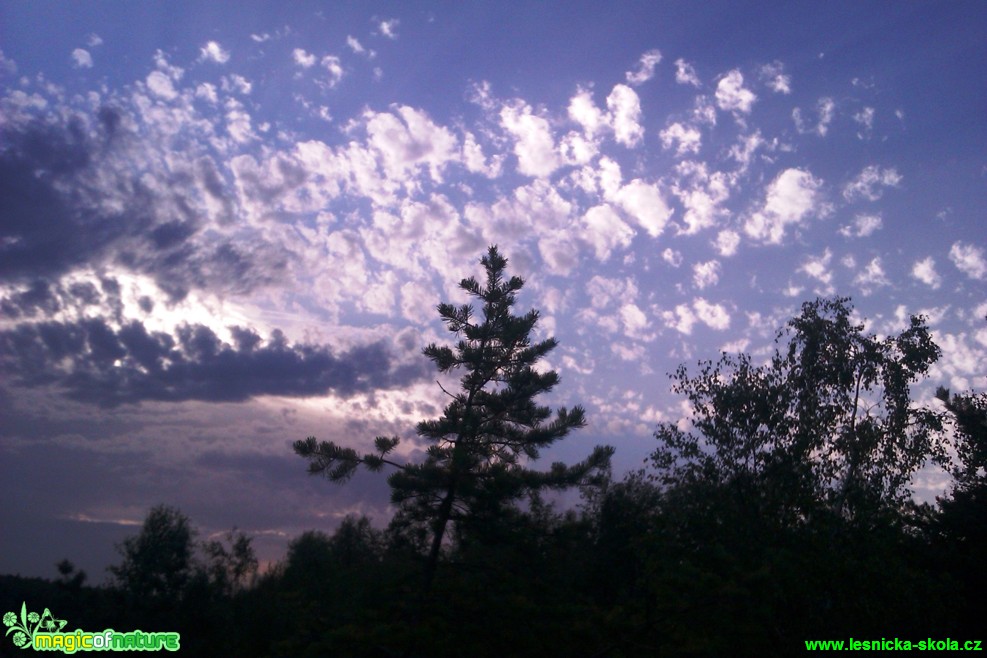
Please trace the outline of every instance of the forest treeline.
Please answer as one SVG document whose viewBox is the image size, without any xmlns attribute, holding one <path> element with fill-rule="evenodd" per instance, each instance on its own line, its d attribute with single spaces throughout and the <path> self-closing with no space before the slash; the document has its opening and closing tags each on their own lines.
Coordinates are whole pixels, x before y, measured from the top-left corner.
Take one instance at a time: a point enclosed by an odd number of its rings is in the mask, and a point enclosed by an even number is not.
<svg viewBox="0 0 987 658">
<path fill-rule="evenodd" d="M 397 455 L 398 438 L 378 437 L 370 454 L 311 437 L 294 445 L 312 473 L 343 483 L 359 468 L 387 472 L 396 514 L 382 529 L 365 517 L 348 516 L 331 535 L 311 530 L 292 540 L 284 560 L 260 574 L 249 536 L 234 530 L 222 541 L 199 542 L 191 522 L 179 509 L 152 508 L 139 534 L 124 542 L 109 586 L 91 588 L 68 561 L 60 564 L 57 581 L 0 576 L 0 606 L 13 611 L 25 600 L 49 607 L 76 627 L 180 631 L 184 655 L 297 656 L 653 656 L 785 655 L 805 652 L 805 639 L 983 639 L 987 568 L 987 393 L 938 391 L 936 405 L 920 406 L 911 393 L 941 355 L 922 317 L 914 317 L 900 334 L 877 337 L 854 322 L 850 300 L 839 298 L 810 301 L 779 333 L 772 356 L 727 355 L 673 372 L 671 389 L 689 402 L 691 418 L 657 425 L 655 447 L 644 469 L 616 479 L 610 470 L 611 447 L 597 447 L 582 463 L 531 469 L 538 452 L 586 424 L 583 408 L 552 410 L 533 401 L 559 383 L 556 373 L 537 366 L 556 341 L 531 342 L 538 313 L 511 314 L 522 279 L 505 276 L 506 260 L 492 247 L 482 260 L 488 280 L 460 282 L 478 306 L 439 305 L 439 314 L 456 339 L 452 347 L 428 346 L 424 351 L 440 372 L 462 375 L 442 415 L 415 428 L 428 449 L 423 463 L 404 463 Z M 936 465 L 953 479 L 936 503 L 916 503 L 910 486 L 917 471 Z M 562 510 L 548 503 L 548 492 L 578 487 L 580 505 Z"/>
</svg>

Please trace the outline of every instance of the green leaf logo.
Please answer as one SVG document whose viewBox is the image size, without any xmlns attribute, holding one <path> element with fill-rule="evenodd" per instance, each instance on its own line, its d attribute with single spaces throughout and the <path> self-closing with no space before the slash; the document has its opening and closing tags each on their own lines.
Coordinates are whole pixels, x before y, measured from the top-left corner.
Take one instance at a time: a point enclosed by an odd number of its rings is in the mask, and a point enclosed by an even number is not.
<svg viewBox="0 0 987 658">
<path fill-rule="evenodd" d="M 57 632 L 63 630 L 68 621 L 56 619 L 47 607 L 41 615 L 35 612 L 27 612 L 26 602 L 22 602 L 19 618 L 15 612 L 8 612 L 3 615 L 2 622 L 7 628 L 6 635 L 13 633 L 12 640 L 15 646 L 24 649 L 33 646 L 34 635 L 40 630 L 46 632 Z"/>
</svg>

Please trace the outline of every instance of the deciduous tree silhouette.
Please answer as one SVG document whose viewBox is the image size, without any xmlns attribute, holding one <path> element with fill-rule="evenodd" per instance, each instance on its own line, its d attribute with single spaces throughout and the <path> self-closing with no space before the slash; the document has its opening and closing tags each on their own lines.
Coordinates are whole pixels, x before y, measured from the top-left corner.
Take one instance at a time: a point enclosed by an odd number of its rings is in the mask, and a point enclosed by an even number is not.
<svg viewBox="0 0 987 658">
<path fill-rule="evenodd" d="M 228 547 L 220 540 L 211 540 L 203 543 L 202 547 L 206 560 L 204 566 L 209 581 L 223 594 L 230 596 L 246 587 L 258 572 L 258 562 L 252 546 L 252 538 L 234 528 L 224 536 Z"/>
<path fill-rule="evenodd" d="M 935 519 L 937 557 L 957 576 L 959 599 L 970 603 L 965 606 L 957 606 L 960 611 L 958 632 L 973 633 L 983 627 L 982 599 L 987 586 L 987 571 L 982 567 L 987 561 L 987 394 L 970 392 L 950 395 L 949 389 L 941 388 L 936 393 L 954 419 L 954 440 L 957 462 L 952 469 L 954 480 L 952 490 L 938 500 L 939 512 Z"/>
<path fill-rule="evenodd" d="M 979 489 L 987 493 L 987 393 L 950 394 L 948 389 L 939 386 L 936 397 L 941 400 L 954 419 L 956 434 L 954 442 L 959 463 L 952 469 L 957 488 L 965 490 Z"/>
<path fill-rule="evenodd" d="M 85 571 L 76 568 L 74 564 L 66 558 L 60 561 L 55 565 L 60 577 L 57 582 L 59 586 L 67 590 L 78 592 L 86 581 L 87 575 Z"/>
<path fill-rule="evenodd" d="M 194 572 L 195 532 L 187 516 L 178 509 L 164 505 L 158 505 L 150 510 L 138 535 L 126 539 L 118 548 L 123 558 L 122 564 L 109 567 L 118 587 L 138 601 L 145 602 L 153 600 L 179 602 Z"/>
<path fill-rule="evenodd" d="M 851 322 L 852 307 L 846 298 L 807 302 L 775 342 L 784 342 L 767 365 L 758 366 L 749 355 L 723 356 L 718 363 L 702 362 L 700 374 L 691 377 L 683 366 L 675 372 L 673 390 L 686 396 L 694 410 L 692 433 L 667 422 L 655 432 L 661 446 L 651 456 L 665 485 L 708 483 L 740 487 L 789 523 L 802 523 L 812 513 L 829 513 L 847 520 L 861 520 L 880 511 L 898 508 L 909 498 L 910 476 L 930 459 L 942 464 L 946 457 L 941 413 L 911 405 L 910 385 L 925 375 L 940 353 L 921 317 L 912 317 L 908 328 L 898 335 L 881 338 L 865 334 L 862 326 Z"/>
<path fill-rule="evenodd" d="M 507 262 L 494 245 L 481 260 L 487 277 L 483 286 L 472 277 L 461 280 L 460 287 L 481 304 L 479 319 L 472 305 L 439 304 L 437 310 L 449 330 L 458 340 L 454 347 L 430 344 L 422 351 L 442 373 L 463 371 L 458 392 L 445 391 L 450 400 L 440 418 L 419 422 L 416 433 L 430 444 L 422 463 L 400 463 L 388 457 L 398 444 L 399 438 L 376 437 L 375 452 L 361 455 L 357 451 L 311 437 L 294 443 L 295 452 L 309 461 L 309 471 L 337 482 L 348 480 L 360 464 L 375 472 L 388 465 L 397 469 L 388 477 L 394 503 L 430 522 L 431 538 L 425 569 L 425 590 L 431 587 L 449 523 L 491 513 L 536 491 L 572 487 L 608 467 L 613 448 L 597 446 L 587 459 L 573 466 L 555 462 L 547 472 L 528 468 L 527 461 L 536 459 L 542 450 L 585 424 L 584 409 L 578 406 L 553 410 L 535 403 L 536 396 L 550 391 L 560 382 L 556 372 L 536 370 L 536 364 L 558 345 L 554 338 L 532 343 L 531 334 L 540 318 L 536 309 L 519 316 L 511 313 L 524 280 L 504 275 Z"/>
</svg>

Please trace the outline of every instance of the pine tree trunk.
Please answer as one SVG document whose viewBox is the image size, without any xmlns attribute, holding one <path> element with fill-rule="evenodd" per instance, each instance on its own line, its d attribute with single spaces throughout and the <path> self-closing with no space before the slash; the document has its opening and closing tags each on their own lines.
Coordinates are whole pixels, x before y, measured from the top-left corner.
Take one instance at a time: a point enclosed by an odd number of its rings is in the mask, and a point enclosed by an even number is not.
<svg viewBox="0 0 987 658">
<path fill-rule="evenodd" d="M 433 540 L 425 568 L 425 585 L 424 590 L 426 594 L 430 592 L 436 571 L 446 526 L 451 515 L 454 498 L 454 484 L 450 486 L 440 505 L 434 528 Z"/>
</svg>

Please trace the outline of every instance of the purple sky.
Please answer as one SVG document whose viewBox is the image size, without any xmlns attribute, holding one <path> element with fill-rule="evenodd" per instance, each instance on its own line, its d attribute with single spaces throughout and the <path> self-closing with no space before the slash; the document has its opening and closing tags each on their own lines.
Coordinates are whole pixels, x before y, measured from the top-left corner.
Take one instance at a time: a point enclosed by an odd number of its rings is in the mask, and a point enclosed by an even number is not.
<svg viewBox="0 0 987 658">
<path fill-rule="evenodd" d="M 898 332 L 912 313 L 925 313 L 945 354 L 917 396 L 928 402 L 935 387 L 987 389 L 987 233 L 984 229 L 987 162 L 987 7 L 984 3 L 724 2 L 382 3 L 25 2 L 0 4 L 0 572 L 53 577 L 55 561 L 68 556 L 100 582 L 116 541 L 133 532 L 152 504 L 175 504 L 209 536 L 236 526 L 253 535 L 263 560 L 279 559 L 288 540 L 308 528 L 331 530 L 346 513 L 367 513 L 382 525 L 389 516 L 385 478 L 364 473 L 342 488 L 310 477 L 289 444 L 310 434 L 360 448 L 379 435 L 401 435 L 406 457 L 415 460 L 414 424 L 437 414 L 444 400 L 421 346 L 447 338 L 433 308 L 441 301 L 462 302 L 456 282 L 473 273 L 487 245 L 497 244 L 527 282 L 520 307 L 542 310 L 541 334 L 561 341 L 549 362 L 563 378 L 550 403 L 586 405 L 590 424 L 546 457 L 576 461 L 600 443 L 615 445 L 617 471 L 638 468 L 652 448 L 654 424 L 688 415 L 666 378 L 677 365 L 740 350 L 767 357 L 776 330 L 816 295 L 849 295 L 870 332 Z M 922 472 L 915 493 L 928 500 L 946 484 L 940 473 Z"/>
</svg>

